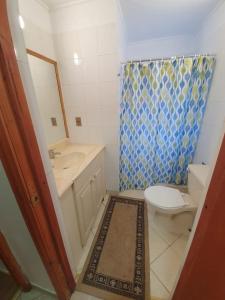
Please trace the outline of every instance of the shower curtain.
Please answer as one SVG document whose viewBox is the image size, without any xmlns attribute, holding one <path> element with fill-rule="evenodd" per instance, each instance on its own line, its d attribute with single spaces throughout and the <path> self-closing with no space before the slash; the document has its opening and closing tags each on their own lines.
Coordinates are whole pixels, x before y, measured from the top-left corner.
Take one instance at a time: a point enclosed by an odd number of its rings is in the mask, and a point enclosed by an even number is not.
<svg viewBox="0 0 225 300">
<path fill-rule="evenodd" d="M 128 63 L 122 66 L 122 90 L 120 120 L 120 190 L 133 189 L 144 189 L 148 186 L 158 183 L 166 183 L 185 184 L 187 179 L 187 165 L 192 162 L 198 139 L 201 125 L 206 106 L 207 98 L 212 77 L 215 61 L 214 57 L 208 56 L 195 56 L 197 57 L 178 58 L 166 60 L 158 60 L 146 63 Z"/>
</svg>

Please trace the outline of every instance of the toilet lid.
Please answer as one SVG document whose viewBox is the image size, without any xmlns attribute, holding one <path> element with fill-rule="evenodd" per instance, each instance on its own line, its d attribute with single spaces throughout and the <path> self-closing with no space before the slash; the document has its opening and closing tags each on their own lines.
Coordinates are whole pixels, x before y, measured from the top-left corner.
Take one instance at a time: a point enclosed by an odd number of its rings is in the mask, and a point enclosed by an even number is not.
<svg viewBox="0 0 225 300">
<path fill-rule="evenodd" d="M 186 205 L 185 204 L 183 197 L 181 195 L 180 191 L 176 189 L 164 186 L 153 186 L 146 189 L 144 195 L 145 193 L 145 198 L 152 204 L 159 207 L 171 209 L 174 208 L 180 208 Z"/>
</svg>

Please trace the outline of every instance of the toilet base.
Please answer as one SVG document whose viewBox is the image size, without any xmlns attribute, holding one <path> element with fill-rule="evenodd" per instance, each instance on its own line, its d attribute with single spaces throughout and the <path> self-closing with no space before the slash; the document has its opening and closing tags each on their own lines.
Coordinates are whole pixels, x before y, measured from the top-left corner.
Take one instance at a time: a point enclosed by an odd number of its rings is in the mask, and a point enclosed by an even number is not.
<svg viewBox="0 0 225 300">
<path fill-rule="evenodd" d="M 153 227 L 160 228 L 165 231 L 170 232 L 176 234 L 183 234 L 188 235 L 190 232 L 190 228 L 192 228 L 194 220 L 196 213 L 192 211 L 188 211 L 182 212 L 175 214 L 168 214 L 160 212 L 159 212 L 153 207 L 149 204 L 148 203 L 149 218 L 149 222 L 153 224 Z"/>
</svg>

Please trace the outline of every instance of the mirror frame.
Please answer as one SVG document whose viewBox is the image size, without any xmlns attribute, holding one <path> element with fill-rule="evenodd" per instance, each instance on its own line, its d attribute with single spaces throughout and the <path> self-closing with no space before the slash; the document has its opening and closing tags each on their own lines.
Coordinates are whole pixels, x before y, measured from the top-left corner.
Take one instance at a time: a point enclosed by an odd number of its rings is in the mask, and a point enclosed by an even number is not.
<svg viewBox="0 0 225 300">
<path fill-rule="evenodd" d="M 64 125 L 66 136 L 66 138 L 69 138 L 69 133 L 66 116 L 64 102 L 63 97 L 61 84 L 59 75 L 58 66 L 57 62 L 39 53 L 27 48 L 26 50 L 27 54 L 28 54 L 40 59 L 53 65 L 54 67 L 56 78 L 58 90 L 60 101 L 63 118 Z"/>
</svg>

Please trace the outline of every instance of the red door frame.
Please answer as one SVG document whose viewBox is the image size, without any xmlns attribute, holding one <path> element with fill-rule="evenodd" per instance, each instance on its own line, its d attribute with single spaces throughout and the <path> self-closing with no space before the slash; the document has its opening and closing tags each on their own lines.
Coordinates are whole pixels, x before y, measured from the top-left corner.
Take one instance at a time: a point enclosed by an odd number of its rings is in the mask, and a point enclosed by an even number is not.
<svg viewBox="0 0 225 300">
<path fill-rule="evenodd" d="M 37 249 L 60 300 L 68 300 L 75 288 L 75 281 L 68 260 L 59 227 L 47 181 L 35 134 L 22 83 L 17 63 L 8 20 L 7 7 L 6 0 L 1 0 L 0 3 L 0 157 L 23 216 Z"/>
</svg>

